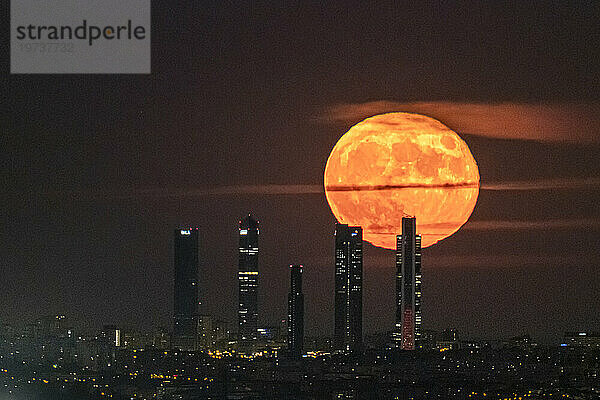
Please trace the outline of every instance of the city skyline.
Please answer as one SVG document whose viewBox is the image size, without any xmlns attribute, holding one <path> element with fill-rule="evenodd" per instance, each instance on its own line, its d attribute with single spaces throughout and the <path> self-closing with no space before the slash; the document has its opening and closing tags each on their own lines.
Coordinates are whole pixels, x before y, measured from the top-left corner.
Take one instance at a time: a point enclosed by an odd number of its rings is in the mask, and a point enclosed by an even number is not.
<svg viewBox="0 0 600 400">
<path fill-rule="evenodd" d="M 199 249 L 198 244 L 198 240 L 202 237 L 199 234 L 199 228 L 196 227 L 192 228 L 178 228 L 174 230 L 175 243 L 175 247 L 176 261 L 177 259 L 177 251 L 178 253 L 177 238 L 182 237 L 186 238 L 189 237 L 195 240 L 195 245 L 196 251 L 192 254 L 195 254 L 195 262 L 197 266 L 198 260 L 198 253 Z M 240 243 L 245 242 L 245 237 L 247 234 L 248 230 L 242 228 L 247 228 L 251 224 L 258 233 L 258 222 L 253 218 L 250 212 L 247 217 L 243 218 L 239 223 Z M 396 329 L 387 325 L 382 328 L 375 331 L 367 332 L 371 334 L 374 333 L 388 332 L 390 333 Z M 312 334 L 315 336 L 329 336 L 333 337 L 336 335 L 330 335 L 330 332 L 320 331 Z M 256 324 L 257 327 L 264 326 L 274 325 L 273 320 L 267 322 L 263 321 Z M 394 264 L 398 269 L 399 264 L 398 260 L 402 260 L 402 257 L 398 257 L 398 252 L 396 252 L 396 260 Z M 257 254 L 257 247 L 252 247 L 255 245 L 247 245 L 250 250 L 252 250 L 253 254 Z M 552 342 L 556 342 L 560 336 L 561 338 L 562 332 L 558 332 L 552 340 Z M 462 334 L 468 337 L 474 336 L 468 331 L 461 331 Z M 194 298 L 199 300 L 199 295 L 198 293 L 200 289 L 197 289 L 197 292 L 194 292 Z M 194 283 L 196 287 L 201 286 L 202 282 L 200 282 L 196 279 Z M 260 289 L 256 290 L 257 287 L 255 283 L 251 286 L 253 286 L 256 294 L 260 293 Z M 189 348 L 190 350 L 197 347 L 194 345 L 190 346 L 184 346 L 181 348 Z M 402 235 L 398 235 L 398 239 L 399 247 L 402 240 Z M 175 329 L 173 339 L 176 344 L 177 336 Z M 223 316 L 216 314 L 218 315 L 212 315 L 211 318 L 218 318 Z M 175 290 L 175 298 L 182 294 Z M 202 315 L 196 310 L 196 319 Z M 506 338 L 507 335 L 495 337 L 498 339 Z M 126 323 L 122 325 L 131 329 L 132 327 Z M 184 283 L 187 287 L 188 281 L 189 279 L 184 279 Z M 103 321 L 101 325 L 106 326 L 107 321 Z M 156 329 L 160 326 L 152 326 L 152 329 Z M 175 288 L 178 284 L 175 277 Z M 187 257 L 189 259 L 192 253 L 191 252 Z M 252 339 L 253 340 L 257 339 L 255 335 Z M 263 311 L 269 311 L 269 310 L 263 308 Z M 242 250 L 242 245 L 240 245 L 239 249 Z M 336 227 L 337 226 L 342 224 L 336 223 Z M 245 257 L 240 258 L 240 262 Z M 175 306 L 176 308 L 177 301 L 175 301 Z M 387 279 L 391 279 L 388 275 Z M 201 304 L 201 302 L 197 302 L 197 304 Z M 436 329 L 440 329 L 443 327 L 439 327 Z M 525 331 L 520 332 L 525 334 Z M 238 273 L 238 280 L 239 278 L 239 271 Z M 396 273 L 396 280 L 398 275 Z M 332 301 L 334 297 L 332 294 Z M 456 328 L 455 325 L 451 327 Z M 240 250 L 240 256 L 242 253 Z M 330 263 L 333 265 L 333 261 Z M 174 315 L 177 315 L 176 311 Z M 478 337 L 475 334 L 474 337 Z M 177 320 L 177 317 L 174 319 Z M 257 307 L 259 306 L 257 303 Z M 265 314 L 269 314 L 268 312 Z M 397 329 L 397 323 L 396 326 Z"/>
</svg>

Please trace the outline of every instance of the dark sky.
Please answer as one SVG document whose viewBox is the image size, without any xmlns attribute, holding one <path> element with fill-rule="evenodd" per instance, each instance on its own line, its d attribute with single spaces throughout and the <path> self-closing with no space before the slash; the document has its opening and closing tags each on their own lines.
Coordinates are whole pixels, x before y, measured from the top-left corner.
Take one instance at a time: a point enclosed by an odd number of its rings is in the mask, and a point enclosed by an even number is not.
<svg viewBox="0 0 600 400">
<path fill-rule="evenodd" d="M 285 316 L 289 263 L 304 263 L 307 335 L 331 334 L 333 323 L 333 217 L 323 194 L 291 190 L 286 194 L 270 194 L 270 185 L 322 185 L 325 162 L 335 143 L 370 105 L 407 111 L 416 104 L 431 103 L 444 121 L 465 139 L 479 165 L 483 188 L 470 222 L 456 234 L 423 252 L 424 326 L 432 329 L 455 327 L 465 337 L 506 337 L 527 332 L 544 341 L 557 340 L 564 330 L 600 330 L 600 240 L 600 125 L 597 112 L 600 94 L 600 3 L 594 2 L 507 4 L 500 2 L 436 2 L 430 6 L 350 4 L 305 6 L 304 2 L 183 2 L 179 4 L 155 1 L 152 10 L 152 75 L 8 75 L 7 43 L 2 56 L 0 132 L 2 203 L 0 230 L 1 294 L 0 320 L 14 322 L 62 312 L 82 326 L 96 327 L 108 322 L 131 328 L 170 327 L 172 308 L 172 231 L 178 224 L 199 226 L 204 313 L 221 314 L 233 322 L 236 316 L 237 220 L 251 210 L 261 220 L 261 259 L 260 320 L 268 325 Z M 364 311 L 366 332 L 392 329 L 394 310 L 394 253 L 366 245 Z M 332 108 L 342 106 L 358 112 L 348 118 L 332 117 Z M 226 187 L 227 194 L 208 195 L 202 190 Z M 237 187 L 260 185 L 257 194 Z M 483 107 L 485 116 L 469 112 Z"/>
</svg>

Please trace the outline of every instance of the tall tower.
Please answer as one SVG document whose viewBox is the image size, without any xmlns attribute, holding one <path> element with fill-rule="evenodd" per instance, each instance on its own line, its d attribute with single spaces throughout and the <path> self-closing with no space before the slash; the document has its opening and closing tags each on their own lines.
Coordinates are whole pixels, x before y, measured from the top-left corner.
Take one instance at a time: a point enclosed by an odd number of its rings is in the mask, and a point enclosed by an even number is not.
<svg viewBox="0 0 600 400">
<path fill-rule="evenodd" d="M 197 336 L 198 314 L 199 295 L 198 282 L 198 228 L 181 228 L 174 231 L 174 328 L 173 342 L 174 347 L 184 350 L 193 350 L 197 349 Z"/>
<path fill-rule="evenodd" d="M 335 350 L 347 352 L 361 351 L 362 345 L 362 228 L 337 223 L 335 233 L 335 311 L 334 344 Z"/>
<path fill-rule="evenodd" d="M 248 343 L 255 343 L 257 338 L 258 300 L 258 252 L 259 224 L 250 214 L 239 222 L 239 266 L 238 270 L 239 298 L 238 320 L 239 326 L 239 338 L 241 342 Z"/>
<path fill-rule="evenodd" d="M 290 265 L 291 272 L 290 291 L 288 295 L 288 350 L 291 357 L 300 358 L 303 352 L 304 330 L 304 298 L 302 290 L 302 277 L 303 265 Z"/>
<path fill-rule="evenodd" d="M 396 317 L 396 328 L 393 335 L 393 339 L 397 347 L 406 350 L 422 349 L 421 338 L 421 257 L 421 236 L 416 234 L 416 218 L 402 218 L 402 235 L 397 235 L 396 265 L 397 269 L 396 280 L 396 298 L 397 302 Z"/>
</svg>

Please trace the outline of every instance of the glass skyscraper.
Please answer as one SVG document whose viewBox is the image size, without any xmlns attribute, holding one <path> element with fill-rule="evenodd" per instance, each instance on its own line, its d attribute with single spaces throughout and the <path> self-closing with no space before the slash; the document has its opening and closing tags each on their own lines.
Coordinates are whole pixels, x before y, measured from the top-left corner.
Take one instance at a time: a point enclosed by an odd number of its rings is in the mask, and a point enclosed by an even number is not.
<svg viewBox="0 0 600 400">
<path fill-rule="evenodd" d="M 198 228 L 181 228 L 174 231 L 174 326 L 173 343 L 174 347 L 184 350 L 197 350 L 198 316 L 199 292 L 198 281 Z"/>
<path fill-rule="evenodd" d="M 304 298 L 302 290 L 302 279 L 303 265 L 290 265 L 291 276 L 290 287 L 290 291 L 288 295 L 288 350 L 291 357 L 300 358 L 303 352 L 304 330 Z"/>
<path fill-rule="evenodd" d="M 349 352 L 361 351 L 362 347 L 362 268 L 363 264 L 362 249 L 362 228 L 337 223 L 335 230 L 335 310 L 334 333 L 334 349 L 338 351 Z"/>
<path fill-rule="evenodd" d="M 397 235 L 396 265 L 397 269 L 396 278 L 396 299 L 397 303 L 396 316 L 396 327 L 393 337 L 396 347 L 406 350 L 422 349 L 421 336 L 421 296 L 421 236 L 416 233 L 416 218 L 402 218 L 402 235 Z"/>
<path fill-rule="evenodd" d="M 239 259 L 238 272 L 239 294 L 238 322 L 239 326 L 239 340 L 243 343 L 255 343 L 257 339 L 258 299 L 258 280 L 259 276 L 258 267 L 258 251 L 259 223 L 250 214 L 239 222 Z"/>
</svg>

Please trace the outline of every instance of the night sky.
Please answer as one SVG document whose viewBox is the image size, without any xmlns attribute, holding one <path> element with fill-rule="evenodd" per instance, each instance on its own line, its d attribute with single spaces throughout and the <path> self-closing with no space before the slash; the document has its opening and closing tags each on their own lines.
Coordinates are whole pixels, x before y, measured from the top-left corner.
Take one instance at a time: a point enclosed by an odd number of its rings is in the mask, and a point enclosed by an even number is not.
<svg viewBox="0 0 600 400">
<path fill-rule="evenodd" d="M 321 190 L 326 160 L 336 141 L 360 119 L 384 111 L 416 111 L 440 119 L 466 140 L 480 168 L 482 190 L 470 220 L 457 234 L 423 251 L 423 319 L 425 329 L 457 328 L 462 337 L 508 337 L 528 332 L 541 341 L 557 341 L 565 330 L 600 331 L 600 105 L 600 2 L 524 2 L 509 5 L 498 2 L 442 2 L 427 6 L 390 6 L 345 2 L 330 7 L 292 2 L 183 2 L 179 4 L 154 1 L 152 11 L 152 75 L 9 75 L 8 44 L 2 50 L 0 137 L 1 160 L 0 287 L 0 321 L 16 323 L 55 313 L 66 314 L 75 325 L 93 329 L 112 322 L 126 328 L 171 327 L 173 296 L 173 229 L 180 225 L 200 228 L 202 311 L 236 322 L 238 220 L 250 211 L 261 221 L 259 319 L 264 324 L 275 324 L 286 315 L 290 263 L 305 265 L 306 336 L 333 334 L 334 217 Z M 394 253 L 365 244 L 364 323 L 366 334 L 393 329 L 394 307 Z"/>
</svg>

